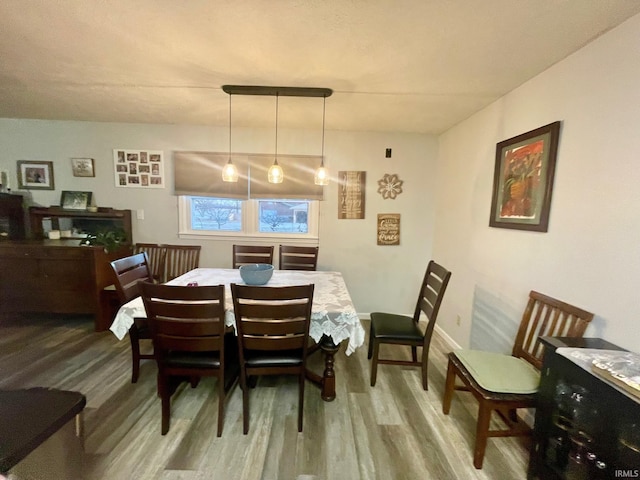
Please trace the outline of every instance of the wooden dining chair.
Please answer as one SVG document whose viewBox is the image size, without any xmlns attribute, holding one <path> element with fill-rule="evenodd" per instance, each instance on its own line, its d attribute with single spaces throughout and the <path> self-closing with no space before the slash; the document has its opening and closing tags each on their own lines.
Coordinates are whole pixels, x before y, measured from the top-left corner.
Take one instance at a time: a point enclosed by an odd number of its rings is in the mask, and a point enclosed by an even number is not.
<svg viewBox="0 0 640 480">
<path fill-rule="evenodd" d="M 378 364 L 386 364 L 410 366 L 420 366 L 422 371 L 422 383 L 424 390 L 428 390 L 428 355 L 433 331 L 438 313 L 451 275 L 449 271 L 434 261 L 430 261 L 421 285 L 413 317 L 391 313 L 375 312 L 370 315 L 371 319 L 368 358 L 372 360 L 370 385 L 375 387 Z M 412 361 L 386 358 L 379 359 L 379 348 L 381 344 L 411 346 Z M 419 321 L 422 313 L 427 321 L 424 331 L 420 328 Z M 417 359 L 417 347 L 422 347 L 421 358 Z"/>
<path fill-rule="evenodd" d="M 161 434 L 165 435 L 170 429 L 171 398 L 181 381 L 190 381 L 193 388 L 198 385 L 196 379 L 207 376 L 217 377 L 218 403 L 218 413 L 217 436 L 221 436 L 223 428 L 225 402 L 232 387 L 237 383 L 239 367 L 237 356 L 237 342 L 232 332 L 225 334 L 225 300 L 224 285 L 210 286 L 179 286 L 159 285 L 146 282 L 140 286 L 154 346 L 155 356 L 158 368 L 158 391 L 161 398 L 162 413 Z"/>
<path fill-rule="evenodd" d="M 198 268 L 201 249 L 201 246 L 197 245 L 164 245 L 166 249 L 165 272 L 165 282 L 169 281 L 193 269 Z"/>
<path fill-rule="evenodd" d="M 531 291 L 515 340 L 511 355 L 473 350 L 457 350 L 448 354 L 448 364 L 443 401 L 443 414 L 449 413 L 454 390 L 471 392 L 479 404 L 473 464 L 478 469 L 482 468 L 488 437 L 525 436 L 531 434 L 531 428 L 523 421 L 518 419 L 517 408 L 535 408 L 540 377 L 539 370 L 542 364 L 543 348 L 539 338 L 545 336 L 582 337 L 594 314 L 537 292 Z M 490 430 L 491 417 L 494 410 L 506 425 L 506 429 Z M 462 385 L 456 384 L 456 378 L 461 381 Z"/>
<path fill-rule="evenodd" d="M 247 435 L 249 427 L 249 402 L 248 377 L 267 375 L 297 375 L 299 387 L 298 432 L 302 431 L 307 352 L 314 285 L 307 285 L 280 287 L 248 286 L 231 283 L 238 340 L 240 365 L 240 382 L 243 392 L 243 433 Z"/>
<path fill-rule="evenodd" d="M 232 260 L 233 268 L 235 269 L 242 265 L 260 263 L 273 264 L 273 258 L 274 246 L 243 245 L 237 245 L 233 244 L 233 256 Z"/>
<path fill-rule="evenodd" d="M 110 264 L 114 274 L 114 284 L 121 306 L 140 295 L 140 282 L 153 281 L 146 253 L 142 252 L 137 254 L 119 259 L 111 262 Z M 134 323 L 129 330 L 129 335 L 132 353 L 132 383 L 136 383 L 139 376 L 140 361 L 143 359 L 155 359 L 153 353 L 145 354 L 140 354 L 140 340 L 151 340 L 151 335 L 146 318 L 135 318 Z"/>
<path fill-rule="evenodd" d="M 166 246 L 153 243 L 136 243 L 133 248 L 133 254 L 145 252 L 148 258 L 149 266 L 153 280 L 157 283 L 166 283 L 165 274 Z"/>
<path fill-rule="evenodd" d="M 279 270 L 306 270 L 315 271 L 317 266 L 317 262 L 319 247 L 296 246 L 280 245 L 279 250 Z"/>
</svg>

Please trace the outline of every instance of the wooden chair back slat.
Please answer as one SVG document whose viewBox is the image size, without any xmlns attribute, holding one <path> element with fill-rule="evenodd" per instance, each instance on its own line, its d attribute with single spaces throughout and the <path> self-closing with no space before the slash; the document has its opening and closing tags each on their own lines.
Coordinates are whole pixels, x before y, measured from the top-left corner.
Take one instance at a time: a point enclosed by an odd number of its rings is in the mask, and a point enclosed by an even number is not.
<svg viewBox="0 0 640 480">
<path fill-rule="evenodd" d="M 153 281 L 150 270 L 147 256 L 145 252 L 115 260 L 110 263 L 114 276 L 114 284 L 120 303 L 124 304 L 140 295 L 139 282 Z"/>
<path fill-rule="evenodd" d="M 589 323 L 593 318 L 593 314 L 574 306 L 531 290 L 529 300 L 523 315 L 514 344 L 512 355 L 524 359 L 537 368 L 541 368 L 544 349 L 539 341 L 539 337 L 548 336 L 581 337 L 584 333 Z"/>
<path fill-rule="evenodd" d="M 220 349 L 225 330 L 224 321 L 224 285 L 213 286 L 191 287 L 156 285 L 147 282 L 141 285 L 141 290 L 157 358 L 161 361 L 164 354 L 169 351 L 216 351 Z"/>
<path fill-rule="evenodd" d="M 197 245 L 165 245 L 166 250 L 165 271 L 165 281 L 171 280 L 198 267 L 201 250 L 201 246 Z"/>
<path fill-rule="evenodd" d="M 145 252 L 147 254 L 150 272 L 153 278 L 156 283 L 166 283 L 165 272 L 166 247 L 163 245 L 152 243 L 135 243 L 133 250 L 134 254 Z"/>
<path fill-rule="evenodd" d="M 274 246 L 242 245 L 233 245 L 233 256 L 232 260 L 233 268 L 235 269 L 242 265 L 260 263 L 273 264 L 273 256 Z"/>
<path fill-rule="evenodd" d="M 266 335 L 290 335 L 303 334 L 306 327 L 304 318 L 300 318 L 296 316 L 296 318 L 288 318 L 285 320 L 277 320 L 261 318 L 258 319 L 249 317 L 245 317 L 243 320 L 243 332 L 247 335 L 261 336 Z"/>
<path fill-rule="evenodd" d="M 433 330 L 440 306 L 450 278 L 451 273 L 435 262 L 430 260 L 422 282 L 420 292 L 414 313 L 414 320 L 417 322 L 423 312 L 428 321 L 425 336 L 425 341 L 430 342 L 430 331 Z"/>
<path fill-rule="evenodd" d="M 310 322 L 313 293 L 313 285 L 282 287 L 259 287 L 233 284 L 231 286 L 240 347 L 241 361 L 243 349 L 277 350 L 295 348 L 299 348 L 302 355 L 306 357 L 306 348 Z"/>
<path fill-rule="evenodd" d="M 280 270 L 300 270 L 315 271 L 317 267 L 317 263 L 319 247 L 296 246 L 280 245 L 279 250 L 279 260 Z"/>
</svg>

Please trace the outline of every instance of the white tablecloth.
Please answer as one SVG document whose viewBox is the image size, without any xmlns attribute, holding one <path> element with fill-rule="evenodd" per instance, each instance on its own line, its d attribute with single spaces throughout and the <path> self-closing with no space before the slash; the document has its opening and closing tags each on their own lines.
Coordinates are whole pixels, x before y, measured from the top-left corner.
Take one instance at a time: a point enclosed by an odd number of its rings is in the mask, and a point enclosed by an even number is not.
<svg viewBox="0 0 640 480">
<path fill-rule="evenodd" d="M 271 279 L 266 286 L 286 286 L 290 285 L 315 284 L 310 331 L 310 336 L 318 343 L 323 335 L 330 336 L 336 345 L 347 339 L 348 341 L 345 353 L 349 355 L 364 343 L 365 332 L 355 310 L 342 275 L 338 272 L 316 271 L 275 270 Z M 233 312 L 233 302 L 229 285 L 233 283 L 244 284 L 237 269 L 225 269 L 197 268 L 169 282 L 170 285 L 186 285 L 191 282 L 197 282 L 199 286 L 225 284 L 226 325 L 235 327 L 235 318 Z M 110 328 L 119 340 L 123 339 L 132 325 L 134 317 L 147 317 L 142 300 L 139 296 L 120 308 Z"/>
</svg>

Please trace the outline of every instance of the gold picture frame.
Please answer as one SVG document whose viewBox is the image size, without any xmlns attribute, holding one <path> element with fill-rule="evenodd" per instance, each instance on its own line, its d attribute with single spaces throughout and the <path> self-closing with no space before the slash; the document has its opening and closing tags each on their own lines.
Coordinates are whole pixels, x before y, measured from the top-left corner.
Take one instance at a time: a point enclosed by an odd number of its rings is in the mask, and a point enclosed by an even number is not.
<svg viewBox="0 0 640 480">
<path fill-rule="evenodd" d="M 74 177 L 95 177 L 95 172 L 94 159 L 90 158 L 71 158 L 72 172 Z"/>
</svg>

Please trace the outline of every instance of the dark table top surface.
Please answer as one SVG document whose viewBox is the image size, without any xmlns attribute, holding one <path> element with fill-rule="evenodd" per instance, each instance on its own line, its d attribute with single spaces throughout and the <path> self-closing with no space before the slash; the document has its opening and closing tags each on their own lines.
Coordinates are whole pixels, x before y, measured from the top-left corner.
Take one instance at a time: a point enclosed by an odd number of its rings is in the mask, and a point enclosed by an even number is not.
<svg viewBox="0 0 640 480">
<path fill-rule="evenodd" d="M 32 388 L 20 390 L 0 390 L 0 472 L 6 472 L 20 461 L 84 409 L 86 402 L 85 396 L 78 392 L 66 391 L 43 388 Z"/>
</svg>

